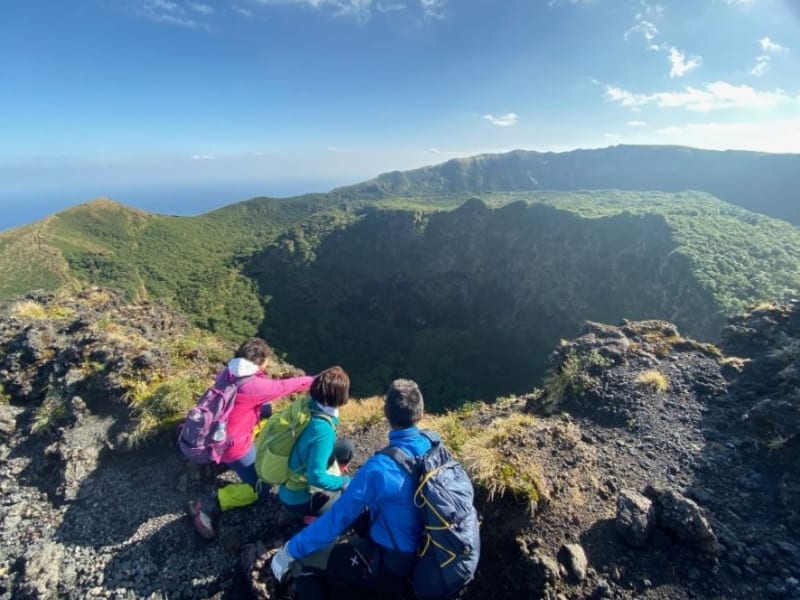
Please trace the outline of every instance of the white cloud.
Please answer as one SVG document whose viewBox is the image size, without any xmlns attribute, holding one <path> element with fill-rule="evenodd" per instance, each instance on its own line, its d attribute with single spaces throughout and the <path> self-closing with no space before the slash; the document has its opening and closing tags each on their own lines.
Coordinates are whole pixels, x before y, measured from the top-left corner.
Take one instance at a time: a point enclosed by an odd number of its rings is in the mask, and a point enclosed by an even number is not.
<svg viewBox="0 0 800 600">
<path fill-rule="evenodd" d="M 449 0 L 255 0 L 261 5 L 290 5 L 303 6 L 322 11 L 328 11 L 337 16 L 346 17 L 352 17 L 361 22 L 368 22 L 374 10 L 383 13 L 399 12 L 414 7 L 420 12 L 425 20 L 440 19 L 444 18 L 444 10 Z"/>
<path fill-rule="evenodd" d="M 756 63 L 752 69 L 748 72 L 752 75 L 758 77 L 762 76 L 769 68 L 769 64 L 771 57 L 768 55 L 761 55 L 756 58 Z"/>
<path fill-rule="evenodd" d="M 631 127 L 635 127 L 637 128 L 646 126 L 648 124 L 644 121 L 636 120 L 632 120 L 627 122 L 627 125 Z"/>
<path fill-rule="evenodd" d="M 235 5 L 232 8 L 232 10 L 246 17 L 252 17 L 252 10 Z"/>
<path fill-rule="evenodd" d="M 800 118 L 787 118 L 762 121 L 722 123 L 716 122 L 692 123 L 661 128 L 656 131 L 660 141 L 702 148 L 717 149 L 745 149 L 769 152 L 779 152 L 800 153 Z"/>
<path fill-rule="evenodd" d="M 658 30 L 652 22 L 646 20 L 642 20 L 633 26 L 624 33 L 624 38 L 626 41 L 634 34 L 639 34 L 643 36 L 645 40 L 652 41 L 658 34 Z"/>
<path fill-rule="evenodd" d="M 142 0 L 133 6 L 132 10 L 141 17 L 145 18 L 154 22 L 192 28 L 205 26 L 188 15 L 186 10 L 175 2 L 168 0 Z"/>
<path fill-rule="evenodd" d="M 216 157 L 212 155 L 207 155 L 195 154 L 191 156 L 191 159 L 195 161 L 199 161 L 214 160 Z"/>
<path fill-rule="evenodd" d="M 407 8 L 406 5 L 398 2 L 386 2 L 378 1 L 376 5 L 376 10 L 384 14 L 394 12 L 405 10 Z"/>
<path fill-rule="evenodd" d="M 448 0 L 419 0 L 425 18 L 432 19 L 440 19 L 444 18 L 444 9 Z"/>
<path fill-rule="evenodd" d="M 344 149 L 340 147 L 336 146 L 329 146 L 326 148 L 328 152 L 336 153 L 340 153 L 344 151 Z"/>
<path fill-rule="evenodd" d="M 783 90 L 777 89 L 773 91 L 760 91 L 746 85 L 737 86 L 723 81 L 717 81 L 706 85 L 703 90 L 687 85 L 682 92 L 661 92 L 650 94 L 639 94 L 614 86 L 606 85 L 605 98 L 626 107 L 635 109 L 647 105 L 655 105 L 661 108 L 679 108 L 695 112 L 706 112 L 714 110 L 750 108 L 751 109 L 770 109 L 786 102 L 799 102 L 800 98 L 791 98 Z"/>
<path fill-rule="evenodd" d="M 755 4 L 756 0 L 718 0 L 718 1 L 728 5 L 743 5 L 743 6 Z"/>
<path fill-rule="evenodd" d="M 664 14 L 666 10 L 665 6 L 657 3 L 653 4 L 650 3 L 645 0 L 641 0 L 640 7 L 634 18 L 638 21 L 645 20 L 653 20 L 660 19 Z"/>
<path fill-rule="evenodd" d="M 774 53 L 785 52 L 789 49 L 778 43 L 772 40 L 768 37 L 765 37 L 759 40 L 759 42 L 763 51 L 767 53 Z"/>
<path fill-rule="evenodd" d="M 509 127 L 514 125 L 518 123 L 518 114 L 511 112 L 502 115 L 497 117 L 491 114 L 486 114 L 481 117 L 494 125 L 500 127 Z"/>
<path fill-rule="evenodd" d="M 696 56 L 690 57 L 687 61 L 685 54 L 681 51 L 674 47 L 670 47 L 668 59 L 670 63 L 671 67 L 669 74 L 670 78 L 681 77 L 698 67 L 702 64 L 702 57 Z"/>
<path fill-rule="evenodd" d="M 207 4 L 196 2 L 191 2 L 187 5 L 197 12 L 204 15 L 209 15 L 215 12 L 214 8 Z"/>
</svg>

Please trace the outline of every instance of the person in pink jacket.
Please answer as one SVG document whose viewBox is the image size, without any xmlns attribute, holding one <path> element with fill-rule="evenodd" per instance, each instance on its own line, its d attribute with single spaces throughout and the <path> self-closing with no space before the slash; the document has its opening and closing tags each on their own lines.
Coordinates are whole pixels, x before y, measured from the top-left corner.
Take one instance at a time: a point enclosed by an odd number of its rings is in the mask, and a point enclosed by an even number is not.
<svg viewBox="0 0 800 600">
<path fill-rule="evenodd" d="M 270 417 L 272 400 L 294 393 L 308 391 L 314 379 L 311 375 L 284 379 L 271 379 L 264 374 L 272 350 L 262 338 L 250 338 L 237 349 L 235 356 L 217 376 L 216 382 L 218 386 L 222 383 L 246 377 L 251 377 L 240 386 L 227 425 L 228 436 L 233 442 L 223 455 L 221 463 L 226 465 L 236 472 L 243 484 L 230 485 L 189 502 L 188 511 L 198 532 L 205 538 L 210 539 L 216 536 L 214 521 L 223 509 L 254 503 L 258 498 L 257 488 L 258 478 L 255 468 L 255 448 L 253 444 L 253 432 L 260 419 Z"/>
</svg>

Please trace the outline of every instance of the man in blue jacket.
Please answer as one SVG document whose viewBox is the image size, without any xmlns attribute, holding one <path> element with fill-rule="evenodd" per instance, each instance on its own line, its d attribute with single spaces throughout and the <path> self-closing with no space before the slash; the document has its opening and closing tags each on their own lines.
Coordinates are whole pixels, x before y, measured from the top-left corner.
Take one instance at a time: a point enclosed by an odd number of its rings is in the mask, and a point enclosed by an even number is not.
<svg viewBox="0 0 800 600">
<path fill-rule="evenodd" d="M 291 571 L 293 588 L 301 600 L 328 598 L 330 588 L 338 584 L 378 591 L 395 591 L 402 589 L 414 565 L 417 546 L 422 534 L 422 522 L 413 501 L 417 483 L 394 459 L 382 454 L 375 454 L 364 464 L 331 509 L 294 537 L 272 558 L 272 571 L 278 581 L 283 581 Z M 384 412 L 390 426 L 389 443 L 416 457 L 424 455 L 432 444 L 416 427 L 423 414 L 423 397 L 416 383 L 410 380 L 398 379 L 391 384 L 385 397 Z M 336 545 L 337 537 L 353 525 L 356 530 L 368 527 L 369 537 L 349 539 Z"/>
</svg>

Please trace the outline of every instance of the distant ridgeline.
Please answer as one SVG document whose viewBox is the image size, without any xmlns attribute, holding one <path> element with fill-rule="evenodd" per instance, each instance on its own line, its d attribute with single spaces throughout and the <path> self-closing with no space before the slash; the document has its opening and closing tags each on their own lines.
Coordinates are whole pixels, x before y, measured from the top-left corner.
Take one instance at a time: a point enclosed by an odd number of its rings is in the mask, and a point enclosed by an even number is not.
<svg viewBox="0 0 800 600">
<path fill-rule="evenodd" d="M 515 153 L 463 160 L 403 174 L 390 174 L 358 186 L 290 199 L 257 198 L 196 217 L 171 217 L 138 211 L 107 200 L 94 201 L 57 214 L 35 224 L 0 233 L 0 298 L 11 298 L 31 290 L 96 283 L 121 288 L 131 297 L 163 297 L 188 314 L 195 323 L 235 341 L 260 331 L 292 363 L 310 372 L 339 363 L 351 372 L 356 396 L 381 392 L 392 377 L 407 376 L 420 380 L 431 408 L 527 391 L 539 383 L 549 353 L 562 337 L 573 337 L 584 319 L 613 323 L 623 319 L 663 318 L 678 324 L 682 333 L 704 340 L 717 340 L 724 317 L 756 302 L 782 297 L 800 289 L 800 231 L 789 223 L 753 213 L 701 192 L 583 191 L 516 191 L 508 188 L 520 177 L 520 164 L 531 154 L 555 164 L 569 156 Z M 707 162 L 730 157 L 736 161 L 782 158 L 751 153 L 706 153 L 694 150 L 653 148 L 654 155 L 693 152 Z M 595 163 L 603 156 L 649 149 L 613 148 L 591 154 Z M 479 177 L 469 161 L 493 166 Z M 500 181 L 503 159 L 509 162 L 507 181 Z M 776 205 L 775 196 L 759 195 L 765 205 Z"/>
</svg>

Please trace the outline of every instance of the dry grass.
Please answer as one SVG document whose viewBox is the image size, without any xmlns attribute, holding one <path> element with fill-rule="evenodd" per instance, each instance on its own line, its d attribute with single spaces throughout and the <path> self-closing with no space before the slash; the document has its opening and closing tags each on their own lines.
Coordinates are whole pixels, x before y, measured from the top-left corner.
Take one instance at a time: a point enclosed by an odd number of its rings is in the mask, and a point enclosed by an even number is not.
<svg viewBox="0 0 800 600">
<path fill-rule="evenodd" d="M 357 400 L 353 399 L 340 408 L 340 420 L 350 426 L 370 426 L 380 423 L 384 418 L 384 399 L 380 396 L 376 396 Z"/>
<path fill-rule="evenodd" d="M 10 314 L 16 318 L 32 320 L 58 320 L 67 319 L 73 317 L 75 313 L 73 309 L 66 307 L 53 304 L 49 305 L 44 305 L 32 300 L 24 300 L 14 303 L 10 308 Z"/>
<path fill-rule="evenodd" d="M 669 386 L 668 378 L 660 371 L 656 369 L 650 369 L 639 374 L 636 380 L 637 384 L 648 388 L 657 393 L 665 392 Z"/>
<path fill-rule="evenodd" d="M 751 362 L 752 359 L 733 356 L 724 356 L 720 357 L 718 361 L 721 366 L 729 366 L 734 369 L 738 372 L 742 372 L 747 365 Z"/>
<path fill-rule="evenodd" d="M 458 454 L 462 462 L 472 476 L 474 483 L 486 489 L 490 500 L 508 494 L 527 500 L 531 506 L 542 500 L 547 499 L 544 483 L 544 476 L 539 466 L 531 461 L 524 444 L 519 443 L 525 432 L 535 425 L 536 421 L 532 416 L 522 413 L 516 413 L 493 421 L 486 425 L 472 429 L 468 438 Z"/>
</svg>

